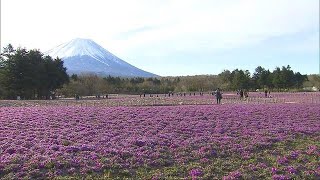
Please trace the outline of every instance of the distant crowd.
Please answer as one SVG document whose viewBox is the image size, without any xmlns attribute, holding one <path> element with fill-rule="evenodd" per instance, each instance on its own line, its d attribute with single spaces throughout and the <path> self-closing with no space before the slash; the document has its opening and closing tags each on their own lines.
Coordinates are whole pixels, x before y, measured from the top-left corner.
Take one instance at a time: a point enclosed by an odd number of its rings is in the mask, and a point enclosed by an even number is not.
<svg viewBox="0 0 320 180">
<path fill-rule="evenodd" d="M 178 93 L 170 92 L 162 95 L 165 97 L 171 97 L 178 96 L 182 97 L 189 96 L 197 96 L 195 95 L 203 96 L 204 94 L 205 93 L 201 91 L 199 92 L 191 92 L 187 93 L 185 92 L 181 93 L 181 92 Z M 221 104 L 221 101 L 223 97 L 223 94 L 220 88 L 217 88 L 216 90 L 211 93 L 214 97 L 215 95 L 216 103 L 217 104 Z M 249 97 L 249 93 L 247 90 L 239 89 L 236 92 L 236 93 L 240 100 L 244 100 L 248 98 Z M 150 94 L 142 93 L 144 94 L 139 94 L 140 98 L 149 97 L 158 97 L 161 95 L 157 94 Z M 104 99 L 108 99 L 109 98 L 108 94 L 100 96 L 100 94 L 95 96 L 96 99 L 100 99 L 100 98 Z M 270 90 L 265 90 L 264 93 L 264 97 L 266 98 L 270 98 L 271 96 Z M 79 98 L 81 97 L 77 94 L 75 94 L 74 97 L 77 100 L 81 99 Z"/>
</svg>

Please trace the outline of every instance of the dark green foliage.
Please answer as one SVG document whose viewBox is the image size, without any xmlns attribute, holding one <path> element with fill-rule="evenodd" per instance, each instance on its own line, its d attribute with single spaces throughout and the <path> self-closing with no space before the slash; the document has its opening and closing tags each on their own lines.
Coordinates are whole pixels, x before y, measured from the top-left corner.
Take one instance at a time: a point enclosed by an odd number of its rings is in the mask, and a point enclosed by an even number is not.
<svg viewBox="0 0 320 180">
<path fill-rule="evenodd" d="M 249 89 L 250 87 L 250 73 L 247 69 L 246 71 L 235 69 L 237 70 L 232 71 L 231 76 L 232 82 L 231 80 L 232 84 L 232 89 Z"/>
<path fill-rule="evenodd" d="M 18 96 L 24 99 L 33 99 L 37 98 L 39 99 L 44 98 L 48 99 L 50 96 L 54 98 L 54 93 L 57 88 L 61 88 L 63 84 L 69 81 L 68 75 L 66 73 L 66 69 L 63 65 L 63 61 L 58 58 L 53 60 L 50 56 L 45 56 L 38 50 L 29 50 L 29 51 L 24 48 L 19 48 L 15 50 L 10 44 L 4 50 L 1 55 L 0 68 L 0 87 L 0 97 L 10 99 L 14 99 Z"/>
<path fill-rule="evenodd" d="M 274 89 L 279 91 L 283 90 L 294 89 L 299 89 L 303 88 L 303 83 L 309 79 L 306 75 L 302 75 L 298 72 L 294 73 L 289 65 L 287 67 L 283 66 L 280 68 L 278 67 L 272 72 L 269 71 L 260 66 L 258 66 L 252 76 L 250 76 L 250 72 L 246 70 L 247 71 L 239 70 L 237 69 L 231 72 L 228 69 L 218 75 L 219 79 L 223 82 L 221 84 L 225 85 L 224 88 L 228 90 L 243 89 L 251 90 L 260 89 Z"/>
<path fill-rule="evenodd" d="M 269 70 L 265 70 L 263 67 L 259 66 L 255 69 L 255 72 L 252 77 L 252 80 L 255 85 L 255 88 L 260 89 L 260 88 L 271 87 L 272 82 L 270 82 L 270 78 L 271 74 Z"/>
<path fill-rule="evenodd" d="M 286 89 L 294 88 L 298 88 L 296 89 L 302 88 L 304 82 L 308 80 L 307 75 L 301 75 L 299 72 L 295 73 L 292 71 L 290 66 L 288 65 L 287 67 L 283 66 L 281 69 L 278 67 L 272 72 L 274 73 L 269 74 L 270 78 L 267 78 L 270 80 L 266 82 L 270 84 L 269 85 L 269 87 L 279 89 L 277 90 L 283 89 L 288 90 Z"/>
</svg>

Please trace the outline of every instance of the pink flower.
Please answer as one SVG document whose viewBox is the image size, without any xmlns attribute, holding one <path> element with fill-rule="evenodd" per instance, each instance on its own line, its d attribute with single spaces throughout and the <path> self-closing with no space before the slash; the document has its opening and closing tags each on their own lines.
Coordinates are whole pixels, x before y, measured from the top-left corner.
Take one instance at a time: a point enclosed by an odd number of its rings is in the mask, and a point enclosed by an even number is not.
<svg viewBox="0 0 320 180">
<path fill-rule="evenodd" d="M 276 174 L 278 170 L 276 169 L 278 168 L 272 167 L 271 170 L 272 174 Z"/>
<path fill-rule="evenodd" d="M 277 162 L 282 165 L 286 164 L 290 161 L 285 157 L 278 157 Z"/>
<path fill-rule="evenodd" d="M 189 174 L 192 178 L 192 180 L 196 180 L 198 176 L 199 178 L 202 174 L 202 171 L 200 169 L 196 168 L 197 169 L 193 169 L 189 171 Z"/>
<path fill-rule="evenodd" d="M 290 166 L 287 168 L 287 171 L 291 174 L 296 174 L 297 172 L 297 171 L 294 167 Z"/>
</svg>

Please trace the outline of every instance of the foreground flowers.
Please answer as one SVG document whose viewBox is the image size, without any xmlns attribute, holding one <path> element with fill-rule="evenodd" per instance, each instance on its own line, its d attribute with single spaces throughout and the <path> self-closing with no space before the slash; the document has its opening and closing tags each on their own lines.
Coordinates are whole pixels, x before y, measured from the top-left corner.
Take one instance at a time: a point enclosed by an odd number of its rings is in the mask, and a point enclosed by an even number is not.
<svg viewBox="0 0 320 180">
<path fill-rule="evenodd" d="M 197 106 L 128 107 L 23 107 L 10 107 L 0 108 L 0 178 L 11 179 L 26 177 L 33 178 L 71 176 L 93 176 L 114 178 L 129 177 L 148 179 L 172 177 L 207 178 L 260 178 L 267 177 L 277 179 L 284 177 L 315 177 L 319 175 L 319 158 L 320 106 L 316 104 L 282 104 L 234 105 L 230 104 L 218 106 L 213 105 Z"/>
</svg>

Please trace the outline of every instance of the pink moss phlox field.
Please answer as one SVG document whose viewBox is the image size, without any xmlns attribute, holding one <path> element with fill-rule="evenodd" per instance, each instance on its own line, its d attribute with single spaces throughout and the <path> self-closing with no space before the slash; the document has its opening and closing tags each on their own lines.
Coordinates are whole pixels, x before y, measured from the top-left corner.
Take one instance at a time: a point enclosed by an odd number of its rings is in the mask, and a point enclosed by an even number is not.
<svg viewBox="0 0 320 180">
<path fill-rule="evenodd" d="M 134 107 L 65 107 L 61 106 L 49 107 L 6 107 L 0 108 L 0 173 L 13 173 L 17 177 L 31 176 L 38 177 L 51 177 L 76 174 L 85 174 L 91 172 L 102 172 L 106 169 L 134 169 L 144 166 L 156 168 L 186 163 L 198 160 L 206 162 L 215 157 L 224 157 L 230 154 L 235 153 L 245 157 L 251 156 L 257 149 L 267 147 L 277 142 L 292 139 L 300 135 L 313 135 L 320 132 L 320 106 L 316 104 L 258 104 L 254 106 L 250 105 L 228 104 L 230 105 L 176 106 Z M 287 158 L 294 159 L 299 157 L 299 152 L 293 152 L 287 157 L 278 157 L 279 164 L 284 164 L 288 162 Z M 190 170 L 193 177 L 202 175 L 200 170 Z M 308 152 L 312 154 L 316 152 L 316 147 L 310 146 Z M 238 176 L 239 172 L 231 173 L 226 175 L 232 177 Z M 291 173 L 295 173 L 296 169 L 291 167 L 286 170 Z M 272 171 L 277 172 L 276 167 Z M 275 175 L 276 180 L 279 175 Z"/>
</svg>

